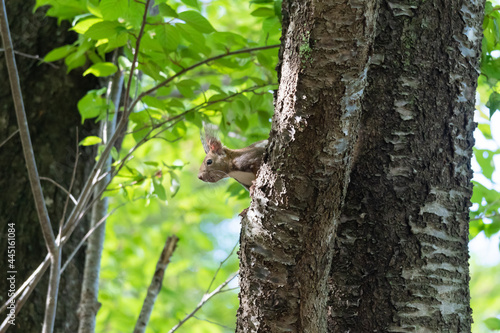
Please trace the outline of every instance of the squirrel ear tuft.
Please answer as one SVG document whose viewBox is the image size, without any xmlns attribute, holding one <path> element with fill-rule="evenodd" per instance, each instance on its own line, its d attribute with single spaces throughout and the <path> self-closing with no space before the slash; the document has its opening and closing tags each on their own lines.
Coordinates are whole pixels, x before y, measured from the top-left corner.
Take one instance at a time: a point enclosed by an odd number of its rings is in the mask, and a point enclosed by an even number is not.
<svg viewBox="0 0 500 333">
<path fill-rule="evenodd" d="M 200 132 L 201 139 L 205 152 L 205 153 L 214 152 L 212 153 L 223 154 L 223 149 L 222 151 L 223 146 L 219 139 L 218 139 L 216 134 L 217 132 L 217 126 L 207 123 L 203 122 L 203 128 Z"/>
<path fill-rule="evenodd" d="M 217 138 L 213 137 L 207 137 L 207 141 L 209 149 L 209 151 L 218 154 L 222 154 L 222 150 L 223 146 L 221 142 Z"/>
</svg>

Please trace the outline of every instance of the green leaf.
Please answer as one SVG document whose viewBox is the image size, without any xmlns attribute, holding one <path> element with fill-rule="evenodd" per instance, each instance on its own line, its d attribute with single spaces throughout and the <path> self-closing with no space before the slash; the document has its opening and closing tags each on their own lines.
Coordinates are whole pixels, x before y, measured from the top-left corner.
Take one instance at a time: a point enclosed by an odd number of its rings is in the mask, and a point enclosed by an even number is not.
<svg viewBox="0 0 500 333">
<path fill-rule="evenodd" d="M 171 179 L 170 186 L 170 191 L 173 198 L 176 195 L 180 188 L 180 182 L 178 177 L 175 172 L 169 171 L 169 174 Z"/>
<path fill-rule="evenodd" d="M 488 140 L 492 140 L 491 129 L 489 122 L 488 124 L 480 124 L 479 123 L 478 128 L 486 139 Z"/>
<path fill-rule="evenodd" d="M 275 13 L 273 9 L 265 7 L 261 7 L 257 9 L 250 13 L 250 15 L 257 17 L 271 17 L 275 16 Z"/>
<path fill-rule="evenodd" d="M 151 108 L 155 108 L 163 111 L 166 107 L 165 103 L 157 98 L 152 96 L 143 96 L 141 100 Z"/>
<path fill-rule="evenodd" d="M 88 146 L 98 144 L 102 142 L 102 139 L 96 136 L 89 136 L 87 137 L 81 141 L 80 141 L 79 145 L 86 146 Z"/>
<path fill-rule="evenodd" d="M 174 26 L 168 24 L 160 26 L 156 29 L 157 36 L 160 43 L 164 48 L 171 51 L 176 50 L 179 45 L 181 41 L 181 36 L 178 29 Z"/>
<path fill-rule="evenodd" d="M 177 12 L 170 6 L 164 3 L 161 3 L 158 5 L 160 13 L 161 16 L 172 17 L 177 18 L 178 16 Z"/>
<path fill-rule="evenodd" d="M 89 18 L 91 19 L 87 19 L 79 21 L 74 27 L 70 29 L 78 33 L 79 34 L 85 34 L 89 28 L 95 24 L 104 21 L 100 18 Z"/>
<path fill-rule="evenodd" d="M 482 170 L 483 175 L 487 178 L 490 179 L 492 178 L 492 175 L 495 170 L 495 166 L 493 160 L 494 154 L 495 156 L 498 152 L 499 151 L 494 152 L 494 151 L 483 149 L 485 150 L 474 149 L 474 155 L 476 159 Z"/>
<path fill-rule="evenodd" d="M 153 193 L 157 195 L 159 199 L 164 201 L 167 200 L 167 197 L 165 189 L 162 184 L 160 179 L 159 179 L 155 177 L 153 179 L 153 185 L 154 189 Z"/>
<path fill-rule="evenodd" d="M 101 90 L 91 90 L 78 102 L 77 106 L 82 118 L 82 125 L 86 118 L 87 119 L 98 117 L 101 112 L 106 110 L 107 107 L 105 99 L 100 96 L 102 94 Z"/>
<path fill-rule="evenodd" d="M 83 74 L 84 77 L 88 74 L 92 74 L 97 77 L 105 77 L 113 74 L 117 72 L 118 69 L 117 66 L 112 63 L 108 62 L 101 62 L 103 63 L 98 63 L 93 65 L 86 70 Z"/>
<path fill-rule="evenodd" d="M 75 52 L 70 54 L 65 58 L 65 63 L 67 67 L 67 72 L 69 72 L 73 69 L 76 68 L 83 66 L 86 62 L 86 58 L 84 53 L 79 52 Z"/>
<path fill-rule="evenodd" d="M 279 31 L 280 27 L 281 29 L 281 24 L 277 17 L 269 17 L 265 19 L 262 24 L 262 28 L 264 32 L 274 32 Z"/>
<path fill-rule="evenodd" d="M 490 120 L 494 112 L 500 108 L 500 94 L 499 94 L 496 92 L 492 92 L 486 105 L 490 110 Z"/>
<path fill-rule="evenodd" d="M 116 36 L 120 31 L 126 29 L 117 22 L 103 21 L 95 24 L 89 27 L 89 29 L 85 32 L 85 36 L 94 40 L 107 39 L 114 38 L 112 37 Z"/>
<path fill-rule="evenodd" d="M 183 80 L 177 83 L 176 85 L 180 93 L 184 96 L 188 98 L 190 98 L 194 97 L 194 90 L 199 89 L 200 87 L 199 83 L 193 80 Z"/>
<path fill-rule="evenodd" d="M 495 317 L 492 317 L 485 320 L 484 321 L 484 322 L 488 328 L 488 329 L 493 330 L 500 330 L 500 319 L 499 319 Z"/>
<path fill-rule="evenodd" d="M 476 219 L 476 215 L 472 212 L 471 213 L 471 220 L 469 224 L 469 240 L 471 240 L 475 237 L 482 231 L 484 230 L 484 224 L 482 220 L 483 219 Z"/>
<path fill-rule="evenodd" d="M 276 0 L 274 3 L 274 10 L 275 14 L 279 19 L 281 22 L 282 14 L 282 0 Z"/>
<path fill-rule="evenodd" d="M 493 6 L 491 2 L 490 1 L 486 1 L 484 11 L 486 16 L 487 15 L 488 15 L 493 12 Z"/>
<path fill-rule="evenodd" d="M 49 62 L 55 61 L 61 59 L 65 57 L 76 50 L 76 47 L 75 47 L 71 45 L 64 45 L 66 46 L 59 47 L 51 51 L 44 57 L 44 61 Z"/>
<path fill-rule="evenodd" d="M 99 6 L 102 13 L 104 19 L 111 21 L 115 20 L 121 17 L 125 17 L 128 9 L 128 0 L 101 0 Z"/>
<path fill-rule="evenodd" d="M 215 30 L 208 20 L 199 13 L 195 11 L 184 11 L 186 12 L 179 13 L 178 17 L 185 22 L 200 32 L 204 33 L 208 33 L 215 32 Z"/>
<path fill-rule="evenodd" d="M 111 152 L 110 152 L 112 157 L 114 161 L 118 161 L 119 159 L 119 154 L 116 148 L 117 147 L 112 147 Z"/>
<path fill-rule="evenodd" d="M 181 0 L 182 2 L 188 6 L 195 8 L 199 10 L 199 5 L 197 0 Z"/>
<path fill-rule="evenodd" d="M 500 219 L 496 218 L 496 220 L 493 216 L 492 220 L 494 220 L 492 222 L 488 224 L 484 224 L 484 228 L 485 236 L 489 238 L 493 235 L 499 232 L 500 230 Z"/>
</svg>

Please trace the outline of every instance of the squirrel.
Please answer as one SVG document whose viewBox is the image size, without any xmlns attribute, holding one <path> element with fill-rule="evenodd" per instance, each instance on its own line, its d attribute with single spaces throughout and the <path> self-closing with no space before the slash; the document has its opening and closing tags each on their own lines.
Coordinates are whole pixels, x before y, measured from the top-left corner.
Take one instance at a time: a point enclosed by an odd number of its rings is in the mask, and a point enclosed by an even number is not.
<svg viewBox="0 0 500 333">
<path fill-rule="evenodd" d="M 251 192 L 251 188 L 256 177 L 258 171 L 261 167 L 266 146 L 268 141 L 264 140 L 256 142 L 247 147 L 239 149 L 230 149 L 224 146 L 218 138 L 211 134 L 205 132 L 205 137 L 202 136 L 202 142 L 206 155 L 199 169 L 198 178 L 205 182 L 216 182 L 224 178 L 229 177 L 234 179 Z"/>
</svg>

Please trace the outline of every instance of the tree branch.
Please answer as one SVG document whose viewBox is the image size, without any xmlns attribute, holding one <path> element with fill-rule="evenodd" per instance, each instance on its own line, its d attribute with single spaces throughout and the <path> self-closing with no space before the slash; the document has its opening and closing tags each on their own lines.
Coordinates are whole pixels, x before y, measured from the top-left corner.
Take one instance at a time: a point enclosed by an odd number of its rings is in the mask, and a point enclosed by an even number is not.
<svg viewBox="0 0 500 333">
<path fill-rule="evenodd" d="M 21 89 L 12 44 L 4 0 L 0 0 L 0 25 L 2 38 L 5 49 L 5 55 L 17 120 L 25 159 L 30 183 L 34 198 L 36 209 L 40 222 L 45 242 L 49 252 L 53 255 L 57 252 L 57 247 L 54 235 L 52 231 L 49 217 L 46 208 L 37 169 L 30 137 L 26 114 L 24 108 Z"/>
<path fill-rule="evenodd" d="M 219 285 L 214 291 L 209 294 L 205 293 L 202 298 L 202 299 L 194 310 L 183 319 L 168 332 L 168 333 L 172 333 L 174 332 L 189 319 L 194 316 L 195 313 L 209 300 L 214 296 L 222 291 L 222 289 L 234 279 L 238 274 L 239 273 L 236 273 L 228 278 L 228 279 Z"/>
<path fill-rule="evenodd" d="M 148 13 L 148 9 L 150 4 L 150 0 L 147 0 L 145 4 L 145 9 L 140 30 L 136 40 L 136 45 L 134 55 L 129 75 L 128 83 L 127 83 L 124 102 L 124 117 L 128 117 L 128 116 L 134 108 L 130 106 L 130 110 L 128 110 L 128 100 L 130 97 L 130 89 L 132 81 L 133 75 L 136 65 L 138 57 L 140 44 L 144 31 L 147 19 Z"/>
<path fill-rule="evenodd" d="M 49 62 L 45 62 L 44 59 L 37 55 L 33 55 L 18 51 L 14 50 L 13 52 L 18 55 L 28 58 L 42 61 L 43 63 L 48 65 L 54 68 L 59 68 L 59 66 Z M 2 52 L 6 50 L 0 47 L 0 52 Z"/>
<path fill-rule="evenodd" d="M 108 173 L 104 178 L 105 182 L 98 181 L 94 188 L 94 198 L 95 202 L 92 206 L 91 221 L 91 231 L 86 235 L 90 235 L 86 251 L 85 264 L 80 303 L 78 314 L 80 319 L 79 332 L 95 331 L 95 318 L 99 307 L 98 296 L 100 268 L 105 234 L 105 225 L 108 207 L 108 198 L 101 199 L 101 194 L 111 181 L 111 177 Z M 121 97 L 123 82 L 123 72 L 119 70 L 109 81 L 107 94 L 108 106 L 111 99 L 115 108 L 110 120 L 108 108 L 106 119 L 101 122 L 100 127 L 100 134 L 104 144 L 108 144 L 108 139 L 112 136 L 115 131 L 117 114 Z M 105 158 L 107 161 L 103 169 L 105 173 L 111 169 L 111 156 L 109 155 Z M 115 52 L 114 59 L 116 62 L 116 57 L 117 53 Z M 78 245 L 75 252 L 79 247 Z"/>
<path fill-rule="evenodd" d="M 177 236 L 174 235 L 167 238 L 165 245 L 156 266 L 152 281 L 148 289 L 146 297 L 134 330 L 134 333 L 141 333 L 145 332 L 151 314 L 157 297 L 161 289 L 164 275 L 171 257 L 176 247 L 178 240 Z"/>
<path fill-rule="evenodd" d="M 0 0 L 0 27 L 3 43 L 5 50 L 5 55 L 18 125 L 31 188 L 34 198 L 36 209 L 47 248 L 51 256 L 51 269 L 44 321 L 41 332 L 48 333 L 53 331 L 55 319 L 55 314 L 57 306 L 57 301 L 59 280 L 60 258 L 61 249 L 56 243 L 50 220 L 45 203 L 37 169 L 28 126 L 17 69 L 8 22 L 5 4 L 5 0 Z"/>
<path fill-rule="evenodd" d="M 77 202 L 73 195 L 60 184 L 58 183 L 54 180 L 48 177 L 42 177 L 44 176 L 40 177 L 40 180 L 43 180 L 51 182 L 53 184 L 67 194 L 68 198 L 70 198 L 73 203 L 76 204 L 77 204 Z"/>
<path fill-rule="evenodd" d="M 222 58 L 239 54 L 249 53 L 257 51 L 269 49 L 276 48 L 280 47 L 280 45 L 268 45 L 270 46 L 265 46 L 247 49 L 243 49 L 239 50 L 218 55 L 204 60 L 200 62 L 181 70 L 177 73 L 157 85 L 146 91 L 141 93 L 131 104 L 130 109 L 133 109 L 137 103 L 141 100 L 141 98 L 148 95 L 162 87 L 166 85 L 173 80 L 189 71 L 208 63 Z"/>
<path fill-rule="evenodd" d="M 5 140 L 0 143 L 0 147 L 1 147 L 9 141 L 13 136 L 19 132 L 19 129 L 16 130 L 8 136 Z"/>
</svg>

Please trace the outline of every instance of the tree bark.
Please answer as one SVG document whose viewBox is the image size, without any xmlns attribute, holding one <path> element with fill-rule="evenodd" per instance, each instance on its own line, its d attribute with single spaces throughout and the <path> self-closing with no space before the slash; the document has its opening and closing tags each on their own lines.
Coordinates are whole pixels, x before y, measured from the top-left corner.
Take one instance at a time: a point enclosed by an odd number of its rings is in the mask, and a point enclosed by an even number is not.
<svg viewBox="0 0 500 333">
<path fill-rule="evenodd" d="M 95 80 L 84 78 L 77 72 L 66 75 L 64 67 L 60 63 L 57 69 L 45 64 L 38 64 L 37 60 L 17 55 L 17 62 L 37 165 L 41 176 L 51 178 L 66 188 L 70 185 L 75 157 L 76 127 L 80 125 L 80 138 L 90 134 L 90 126 L 81 127 L 76 102 L 90 89 L 97 86 Z M 16 287 L 20 286 L 44 258 L 47 252 L 36 215 L 19 137 L 16 135 L 1 147 L 0 172 L 0 234 L 5 235 L 0 238 L 0 262 L 6 263 L 7 223 L 15 223 L 16 261 Z M 32 15 L 34 2 L 7 1 L 7 9 L 15 50 L 42 57 L 54 48 L 71 42 L 77 36 L 67 31 L 66 25 L 58 26 L 55 19 L 46 18 L 41 10 Z M 71 332 L 76 330 L 78 326 L 76 311 L 78 305 L 84 258 L 82 250 L 63 274 L 60 287 L 55 332 Z M 16 317 L 16 326 L 10 327 L 9 332 L 39 332 L 44 315 L 48 272 L 25 306 Z M 8 79 L 1 82 L 0 143 L 17 129 Z M 56 234 L 67 195 L 51 183 L 42 180 L 42 186 L 50 217 Z M 90 150 L 81 150 L 82 154 L 76 176 L 74 187 L 77 191 L 85 178 L 87 161 L 94 161 Z M 2 264 L 0 284 L 0 302 L 4 303 L 7 299 L 8 281 L 6 280 L 7 266 Z M 80 227 L 63 250 L 63 254 L 69 253 L 76 243 L 83 235 L 84 228 Z M 7 77 L 4 55 L 0 53 L 0 72 L 3 78 Z"/>
<path fill-rule="evenodd" d="M 240 306 L 237 323 L 237 332 L 325 332 L 327 313 L 327 280 L 331 259 L 332 241 L 349 177 L 350 167 L 359 124 L 360 102 L 365 87 L 367 66 L 374 35 L 375 19 L 375 0 L 346 1 L 333 2 L 315 1 L 283 1 L 283 33 L 278 70 L 280 83 L 268 150 L 253 191 L 253 201 L 242 223 L 240 258 Z"/>
<path fill-rule="evenodd" d="M 482 34 L 483 1 L 447 0 L 447 1 L 399 2 L 380 1 L 373 60 L 368 72 L 368 86 L 363 101 L 363 113 L 357 158 L 354 164 L 345 204 L 340 221 L 329 282 L 330 290 L 328 332 L 470 332 L 471 310 L 469 306 L 468 235 L 468 210 L 472 191 L 470 162 L 473 143 L 475 93 Z"/>
</svg>

